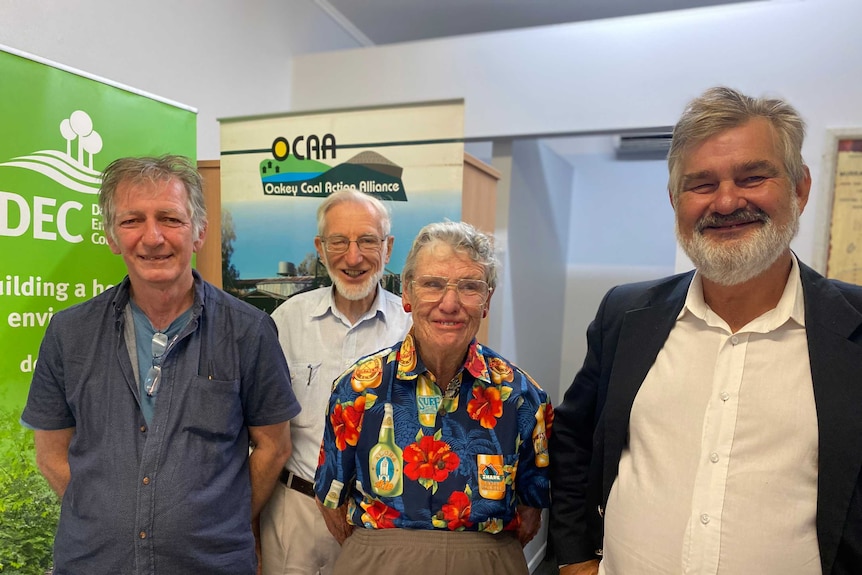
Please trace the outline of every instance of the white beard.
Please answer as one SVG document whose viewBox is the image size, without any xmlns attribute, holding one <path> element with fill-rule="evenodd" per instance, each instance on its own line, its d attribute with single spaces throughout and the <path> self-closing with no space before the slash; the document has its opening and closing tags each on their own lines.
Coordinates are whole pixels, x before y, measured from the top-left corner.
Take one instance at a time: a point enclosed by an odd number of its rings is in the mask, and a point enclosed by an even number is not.
<svg viewBox="0 0 862 575">
<path fill-rule="evenodd" d="M 323 262 L 337 292 L 346 299 L 352 301 L 359 301 L 373 294 L 379 285 L 385 270 L 382 262 L 385 261 L 386 253 L 381 253 L 381 264 L 378 270 L 374 274 L 369 274 L 366 280 L 362 283 L 358 285 L 350 285 L 345 283 L 342 278 L 331 270 L 327 258 L 323 257 Z"/>
<path fill-rule="evenodd" d="M 694 231 L 690 237 L 686 238 L 681 235 L 677 218 L 675 229 L 677 239 L 684 251 L 705 278 L 720 285 L 729 286 L 741 284 L 765 272 L 789 247 L 791 241 L 798 231 L 800 211 L 794 197 L 791 201 L 791 217 L 789 222 L 783 226 L 778 227 L 770 217 L 760 210 L 756 211 L 764 225 L 747 238 L 720 243 L 711 241 L 704 236 L 702 223 L 708 216 L 699 220 Z"/>
</svg>

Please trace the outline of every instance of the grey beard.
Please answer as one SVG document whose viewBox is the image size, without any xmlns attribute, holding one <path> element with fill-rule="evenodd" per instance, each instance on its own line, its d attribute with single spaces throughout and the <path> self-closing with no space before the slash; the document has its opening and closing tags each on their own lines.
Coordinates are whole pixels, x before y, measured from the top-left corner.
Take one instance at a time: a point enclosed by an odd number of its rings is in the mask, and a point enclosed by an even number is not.
<svg viewBox="0 0 862 575">
<path fill-rule="evenodd" d="M 361 300 L 374 293 L 380 282 L 384 273 L 383 266 L 361 285 L 356 287 L 343 285 L 341 279 L 333 274 L 329 274 L 335 288 L 341 296 L 348 300 L 353 301 Z"/>
<path fill-rule="evenodd" d="M 690 238 L 683 238 L 680 232 L 678 219 L 675 228 L 676 238 L 686 254 L 703 277 L 719 285 L 728 286 L 741 284 L 754 278 L 766 271 L 787 249 L 798 231 L 800 211 L 795 201 L 791 201 L 791 220 L 784 226 L 777 226 L 772 219 L 767 216 L 762 227 L 752 237 L 722 245 L 711 242 L 697 229 Z"/>
</svg>

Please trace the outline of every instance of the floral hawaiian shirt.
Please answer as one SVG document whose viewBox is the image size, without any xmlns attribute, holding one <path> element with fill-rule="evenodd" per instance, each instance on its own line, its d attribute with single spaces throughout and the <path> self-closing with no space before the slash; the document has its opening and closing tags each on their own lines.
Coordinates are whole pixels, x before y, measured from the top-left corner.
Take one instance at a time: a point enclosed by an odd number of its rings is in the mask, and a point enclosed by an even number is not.
<svg viewBox="0 0 862 575">
<path fill-rule="evenodd" d="M 546 394 L 528 375 L 476 341 L 471 342 L 463 368 L 442 392 L 418 356 L 412 332 L 401 343 L 361 359 L 336 381 L 330 400 L 315 482 L 317 497 L 332 509 L 348 502 L 348 522 L 367 528 L 399 528 L 483 531 L 491 533 L 517 529 L 520 521 L 515 508 L 520 504 L 542 509 L 549 506 L 548 443 L 554 412 Z"/>
</svg>

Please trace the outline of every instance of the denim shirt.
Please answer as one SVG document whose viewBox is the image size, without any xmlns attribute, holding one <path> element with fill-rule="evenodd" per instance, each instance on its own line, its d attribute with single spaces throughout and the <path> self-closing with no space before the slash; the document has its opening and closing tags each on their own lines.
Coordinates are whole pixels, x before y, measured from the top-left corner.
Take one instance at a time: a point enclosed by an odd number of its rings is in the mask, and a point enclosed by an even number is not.
<svg viewBox="0 0 862 575">
<path fill-rule="evenodd" d="M 148 427 L 140 410 L 139 389 L 124 335 L 129 291 L 129 278 L 91 300 L 55 314 L 46 332 L 21 422 L 41 431 L 75 427 L 68 456 L 72 476 L 64 496 L 54 550 L 55 574 L 134 574 L 185 575 L 193 573 L 236 575 L 255 573 L 256 561 L 251 524 L 251 498 L 248 427 L 276 424 L 294 417 L 301 411 L 290 386 L 290 376 L 277 339 L 276 329 L 269 316 L 208 284 L 194 271 L 195 297 L 190 320 L 162 361 L 163 373 L 152 423 Z"/>
</svg>

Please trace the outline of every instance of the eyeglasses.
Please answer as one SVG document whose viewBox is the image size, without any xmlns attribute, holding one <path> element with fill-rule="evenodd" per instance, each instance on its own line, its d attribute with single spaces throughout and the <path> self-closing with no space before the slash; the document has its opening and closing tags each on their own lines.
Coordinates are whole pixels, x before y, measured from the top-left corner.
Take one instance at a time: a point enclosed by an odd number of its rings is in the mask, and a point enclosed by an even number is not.
<svg viewBox="0 0 862 575">
<path fill-rule="evenodd" d="M 351 243 L 356 243 L 358 248 L 362 253 L 371 254 L 379 253 L 382 245 L 386 238 L 381 238 L 371 235 L 362 236 L 355 240 L 351 240 L 344 236 L 338 235 L 334 235 L 326 238 L 321 237 L 321 241 L 324 245 L 327 252 L 333 254 L 339 254 L 347 252 Z"/>
<path fill-rule="evenodd" d="M 488 284 L 484 280 L 470 279 L 456 279 L 452 280 L 444 277 L 424 275 L 411 281 L 416 297 L 423 302 L 434 303 L 438 302 L 443 298 L 448 287 L 455 289 L 463 305 L 478 306 L 486 303 L 491 291 Z"/>
<path fill-rule="evenodd" d="M 162 370 L 161 363 L 164 354 L 169 346 L 168 334 L 157 332 L 153 335 L 151 345 L 153 366 L 147 372 L 144 384 L 148 396 L 153 396 L 156 392 L 161 379 Z"/>
</svg>

